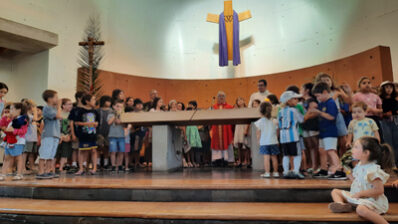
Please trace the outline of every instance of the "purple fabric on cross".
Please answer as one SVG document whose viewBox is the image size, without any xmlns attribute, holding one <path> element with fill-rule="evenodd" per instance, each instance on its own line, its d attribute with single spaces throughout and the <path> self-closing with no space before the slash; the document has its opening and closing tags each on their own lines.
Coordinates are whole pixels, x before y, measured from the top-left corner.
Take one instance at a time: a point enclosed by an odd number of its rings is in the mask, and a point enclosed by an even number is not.
<svg viewBox="0 0 398 224">
<path fill-rule="evenodd" d="M 219 66 L 227 66 L 228 64 L 228 48 L 226 31 L 225 24 L 224 13 L 222 12 L 219 17 Z M 235 66 L 240 64 L 241 62 L 240 58 L 239 37 L 239 22 L 238 15 L 234 10 L 233 15 L 233 65 Z"/>
</svg>

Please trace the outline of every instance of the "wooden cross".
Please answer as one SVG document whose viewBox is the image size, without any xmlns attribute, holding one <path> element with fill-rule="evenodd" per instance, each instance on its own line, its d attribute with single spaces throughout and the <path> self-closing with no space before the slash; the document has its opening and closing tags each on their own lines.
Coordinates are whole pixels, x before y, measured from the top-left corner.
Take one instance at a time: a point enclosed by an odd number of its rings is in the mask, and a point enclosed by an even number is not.
<svg viewBox="0 0 398 224">
<path fill-rule="evenodd" d="M 229 1 L 224 1 L 224 16 L 226 32 L 227 39 L 228 55 L 228 60 L 232 60 L 233 58 L 233 13 L 232 0 L 227 0 Z M 252 18 L 250 10 L 248 10 L 237 14 L 239 15 L 238 16 L 239 22 Z M 219 15 L 210 13 L 209 14 L 208 12 L 206 21 L 208 22 L 219 23 Z"/>
<path fill-rule="evenodd" d="M 92 85 L 93 67 L 94 61 L 93 63 L 94 57 L 94 47 L 97 46 L 106 44 L 103 42 L 105 41 L 97 41 L 93 39 L 95 38 L 89 37 L 88 36 L 88 41 L 84 42 L 79 42 L 79 46 L 88 46 L 89 62 L 89 87 L 91 92 Z"/>
</svg>

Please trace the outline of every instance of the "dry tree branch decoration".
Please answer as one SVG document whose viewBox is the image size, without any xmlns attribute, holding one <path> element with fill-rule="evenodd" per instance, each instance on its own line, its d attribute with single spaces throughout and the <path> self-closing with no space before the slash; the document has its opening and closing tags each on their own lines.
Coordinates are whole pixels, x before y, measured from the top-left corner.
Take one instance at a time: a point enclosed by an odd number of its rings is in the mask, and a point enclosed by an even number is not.
<svg viewBox="0 0 398 224">
<path fill-rule="evenodd" d="M 80 66 L 78 73 L 78 77 L 77 90 L 87 92 L 94 95 L 98 97 L 102 95 L 101 89 L 102 85 L 99 79 L 99 74 L 98 70 L 100 63 L 103 58 L 104 54 L 103 49 L 104 42 L 100 41 L 101 37 L 101 28 L 100 19 L 99 15 L 94 15 L 89 18 L 87 25 L 84 31 L 83 37 L 83 41 L 78 43 L 81 47 L 79 51 L 78 63 Z"/>
</svg>

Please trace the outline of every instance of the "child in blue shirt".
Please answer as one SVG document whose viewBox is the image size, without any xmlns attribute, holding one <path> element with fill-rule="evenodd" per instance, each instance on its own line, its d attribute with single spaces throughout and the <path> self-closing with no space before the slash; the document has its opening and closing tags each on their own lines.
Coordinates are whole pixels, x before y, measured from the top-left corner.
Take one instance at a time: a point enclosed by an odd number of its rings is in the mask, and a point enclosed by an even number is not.
<svg viewBox="0 0 398 224">
<path fill-rule="evenodd" d="M 326 178 L 338 180 L 343 180 L 347 179 L 345 173 L 341 170 L 341 166 L 339 162 L 339 158 L 337 152 L 337 144 L 338 134 L 336 122 L 336 119 L 339 112 L 336 104 L 330 94 L 331 90 L 328 84 L 324 83 L 318 83 L 313 89 L 313 94 L 317 99 L 319 103 L 318 109 L 312 109 L 308 111 L 312 113 L 320 118 L 319 122 L 320 134 L 320 157 L 321 169 L 318 173 L 313 176 L 316 178 Z M 327 157 L 331 159 L 329 168 L 330 176 L 327 170 Z"/>
<path fill-rule="evenodd" d="M 58 99 L 57 91 L 52 90 L 45 90 L 42 95 L 43 99 L 47 104 L 43 109 L 44 128 L 41 137 L 41 145 L 39 151 L 39 172 L 36 176 L 37 179 L 50 179 L 58 176 L 51 172 L 53 169 L 54 164 L 53 164 L 56 153 L 60 139 L 61 135 L 61 131 L 60 120 L 62 119 L 61 108 L 61 103 Z"/>
</svg>

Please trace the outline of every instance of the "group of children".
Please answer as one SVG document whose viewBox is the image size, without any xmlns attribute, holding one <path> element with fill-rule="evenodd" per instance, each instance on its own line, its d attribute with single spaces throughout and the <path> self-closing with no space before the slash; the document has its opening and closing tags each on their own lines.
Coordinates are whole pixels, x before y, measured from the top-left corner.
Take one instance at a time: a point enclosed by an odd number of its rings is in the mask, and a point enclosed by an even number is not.
<svg viewBox="0 0 398 224">
<path fill-rule="evenodd" d="M 356 211 L 358 215 L 375 223 L 388 223 L 381 215 L 388 211 L 388 201 L 384 193 L 384 185 L 396 168 L 397 156 L 397 122 L 398 102 L 395 84 L 387 81 L 382 83 L 379 90 L 372 89 L 370 78 L 362 77 L 358 83 L 359 92 L 353 94 L 347 86 L 336 87 L 330 75 L 323 73 L 317 76 L 314 83 L 303 84 L 300 95 L 298 88 L 294 86 L 289 87 L 280 97 L 281 104 L 277 106 L 270 103 L 272 99 L 268 99 L 260 105 L 260 111 L 263 117 L 255 123 L 260 145 L 260 153 L 264 155 L 265 172 L 261 177 L 279 177 L 277 156 L 282 152 L 283 177 L 303 179 L 305 174 L 311 174 L 315 178 L 326 178 L 336 180 L 343 180 L 348 178 L 353 181 L 350 192 L 337 189 L 333 190 L 331 194 L 334 202 L 328 205 L 331 211 L 337 213 Z M 277 116 L 272 116 L 273 106 L 277 108 Z M 398 180 L 392 184 L 397 187 Z M 270 161 L 273 167 L 271 175 Z M 309 168 L 303 169 L 300 173 L 300 167 Z M 378 90 L 380 95 L 376 95 Z"/>
<path fill-rule="evenodd" d="M 358 81 L 358 91 L 354 95 L 348 85 L 336 86 L 331 76 L 322 72 L 315 79 L 314 83 L 305 83 L 300 90 L 297 86 L 289 86 L 281 96 L 279 101 L 275 95 L 270 95 L 262 102 L 255 99 L 251 106 L 258 107 L 263 117 L 255 122 L 260 147 L 259 151 L 264 157 L 265 172 L 262 177 L 279 177 L 279 161 L 282 161 L 283 177 L 302 179 L 306 176 L 342 180 L 349 178 L 353 180 L 350 192 L 339 190 L 332 190 L 333 203 L 328 206 L 334 212 L 348 212 L 356 209 L 357 213 L 366 219 L 379 223 L 386 223 L 381 215 L 388 210 L 388 202 L 383 193 L 383 185 L 389 178 L 389 173 L 395 169 L 398 153 L 394 153 L 398 148 L 398 107 L 397 92 L 394 82 L 382 82 L 379 91 L 372 88 L 370 78 L 364 77 Z M 143 166 L 140 162 L 140 151 L 143 146 L 143 141 L 147 141 L 146 151 L 150 152 L 151 128 L 122 124 L 120 117 L 123 112 L 142 112 L 146 105 L 139 99 L 124 99 L 124 91 L 114 90 L 112 96 L 102 96 L 97 103 L 95 96 L 82 92 L 77 92 L 75 105 L 67 98 L 59 100 L 57 92 L 52 90 L 44 90 L 42 97 L 46 104 L 42 109 L 27 99 L 7 106 L 2 98 L 9 92 L 6 84 L 0 82 L 0 127 L 4 135 L 2 146 L 6 149 L 0 180 L 4 180 L 16 162 L 17 171 L 12 180 L 21 180 L 26 169 L 32 170 L 38 153 L 39 169 L 36 178 L 41 179 L 55 178 L 59 176 L 56 172 L 56 165 L 59 160 L 59 171 L 72 170 L 75 175 L 96 174 L 99 166 L 109 168 L 113 171 L 124 171 L 129 169 L 130 162 Z M 196 166 L 195 154 L 206 144 L 199 130 L 204 127 L 188 126 L 181 128 L 185 142 L 184 160 L 187 166 Z M 250 142 L 248 137 L 250 129 L 248 125 L 236 125 L 234 145 L 238 148 L 236 165 L 250 164 Z M 158 111 L 165 110 L 162 99 L 155 95 L 150 103 L 150 111 Z M 167 106 L 169 111 L 185 110 L 184 104 L 172 100 Z M 246 106 L 243 98 L 237 98 L 235 107 L 241 108 Z M 197 109 L 196 101 L 191 101 L 187 110 Z M 152 161 L 148 158 L 145 165 L 150 166 Z"/>
<path fill-rule="evenodd" d="M 2 170 L 0 177 L 0 181 L 4 180 L 9 171 L 14 169 L 14 164 L 16 162 L 17 172 L 12 180 L 22 180 L 26 169 L 33 169 L 35 159 L 34 155 L 38 149 L 38 142 L 40 142 L 39 155 L 40 153 L 38 178 L 46 176 L 54 176 L 53 159 L 57 150 L 60 139 L 60 126 L 58 120 L 60 117 L 60 109 L 56 92 L 51 90 L 46 90 L 43 94 L 43 98 L 48 105 L 38 109 L 34 103 L 30 100 L 24 99 L 20 102 L 14 103 L 10 105 L 5 105 L 5 101 L 1 98 L 8 92 L 8 88 L 6 84 L 0 82 L 0 89 L 1 93 L 0 98 L 0 108 L 3 115 L 0 121 L 0 127 L 2 132 L 4 132 L 4 138 L 2 144 L 5 150 L 5 155 L 3 163 Z M 44 124 L 43 128 L 38 128 L 39 124 Z M 27 159 L 29 162 L 27 167 L 26 165 Z"/>
<path fill-rule="evenodd" d="M 131 126 L 124 127 L 120 122 L 120 116 L 125 102 L 116 99 L 112 106 L 112 97 L 101 97 L 101 108 L 97 109 L 97 102 L 95 96 L 81 92 L 76 93 L 76 103 L 74 107 L 72 101 L 65 98 L 59 101 L 57 92 L 50 90 L 45 90 L 41 96 L 47 105 L 43 107 L 38 107 L 30 100 L 24 99 L 20 102 L 6 105 L 2 97 L 8 93 L 8 88 L 6 84 L 0 82 L 0 112 L 3 116 L 0 121 L 0 126 L 2 133 L 2 143 L 5 153 L 0 180 L 5 180 L 6 175 L 13 171 L 16 163 L 17 171 L 12 180 L 23 180 L 23 173 L 31 173 L 35 168 L 36 158 L 39 164 L 36 179 L 47 179 L 59 177 L 56 171 L 57 164 L 59 167 L 59 171 L 64 172 L 68 170 L 76 175 L 82 175 L 86 173 L 94 175 L 97 171 L 98 157 L 98 147 L 109 146 L 109 152 L 112 164 L 112 170 L 121 169 L 123 154 L 118 153 L 127 151 L 130 147 L 128 143 Z M 105 155 L 105 167 L 109 161 Z"/>
<path fill-rule="evenodd" d="M 283 177 L 303 179 L 306 175 L 316 178 L 326 178 L 338 180 L 344 180 L 348 178 L 344 169 L 353 168 L 357 162 L 351 155 L 351 149 L 353 143 L 362 137 L 374 137 L 380 142 L 388 143 L 394 150 L 398 150 L 396 136 L 398 104 L 395 86 L 393 82 L 383 82 L 380 88 L 380 98 L 374 91 L 370 83 L 370 79 L 365 77 L 360 79 L 358 85 L 359 89 L 357 93 L 353 94 L 347 85 L 336 87 L 331 76 L 322 72 L 315 79 L 315 83 L 306 83 L 300 88 L 290 85 L 280 98 L 280 103 L 272 94 L 259 106 L 263 117 L 255 123 L 258 130 L 257 134 L 260 142 L 260 153 L 264 155 L 265 172 L 261 177 L 279 177 L 278 161 L 282 160 Z M 392 152 L 391 161 L 398 162 L 397 154 Z M 273 169 L 271 174 L 270 160 L 272 160 Z"/>
<path fill-rule="evenodd" d="M 296 86 L 289 86 L 279 99 L 271 93 L 264 101 L 253 100 L 250 107 L 258 107 L 264 117 L 254 123 L 259 133 L 251 133 L 250 125 L 238 125 L 234 126 L 235 166 L 239 167 L 244 166 L 251 167 L 250 134 L 257 134 L 260 145 L 260 154 L 264 155 L 265 172 L 262 177 L 279 177 L 281 163 L 283 178 L 304 178 L 309 175 L 315 178 L 348 179 L 344 168 L 352 167 L 357 163 L 352 157 L 349 150 L 355 141 L 364 136 L 374 137 L 398 150 L 398 104 L 395 84 L 385 81 L 380 87 L 380 97 L 374 92 L 369 79 L 365 77 L 359 80 L 357 93 L 353 94 L 348 85 L 336 86 L 330 75 L 323 73 L 318 75 L 313 83 L 306 83 L 300 89 Z M 48 105 L 39 109 L 31 100 L 23 99 L 20 103 L 10 105 L 10 113 L 4 113 L 0 125 L 2 131 L 6 134 L 5 141 L 11 147 L 17 148 L 11 152 L 19 155 L 12 159 L 7 157 L 10 148 L 6 148 L 6 157 L 2 172 L 7 175 L 7 169 L 11 168 L 15 159 L 22 164 L 14 179 L 21 179 L 23 173 L 34 168 L 36 157 L 40 158 L 37 179 L 57 177 L 56 166 L 62 172 L 68 171 L 77 175 L 88 174 L 96 174 L 99 166 L 114 171 L 127 171 L 132 164 L 139 167 L 151 166 L 151 128 L 147 127 L 126 125 L 121 123 L 120 116 L 123 112 L 197 110 L 197 101 L 190 101 L 186 109 L 183 103 L 172 100 L 165 106 L 163 100 L 155 94 L 148 103 L 144 103 L 139 99 L 125 98 L 123 90 L 115 89 L 111 96 L 103 96 L 98 100 L 93 96 L 80 91 L 75 94 L 76 104 L 65 98 L 59 101 L 56 91 L 46 90 L 43 94 L 43 99 Z M 204 164 L 209 164 L 211 160 L 210 144 L 211 138 L 210 128 L 205 126 L 181 127 L 184 146 L 182 159 L 185 167 L 197 167 Z M 240 97 L 236 99 L 235 108 L 246 107 L 245 100 Z M 2 82 L 0 88 L 3 97 L 8 91 L 8 87 Z M 6 112 L 5 104 L 1 97 L 0 108 Z M 145 150 L 144 160 L 141 157 L 143 147 Z M 395 163 L 398 159 L 398 153 L 395 153 Z"/>
</svg>

